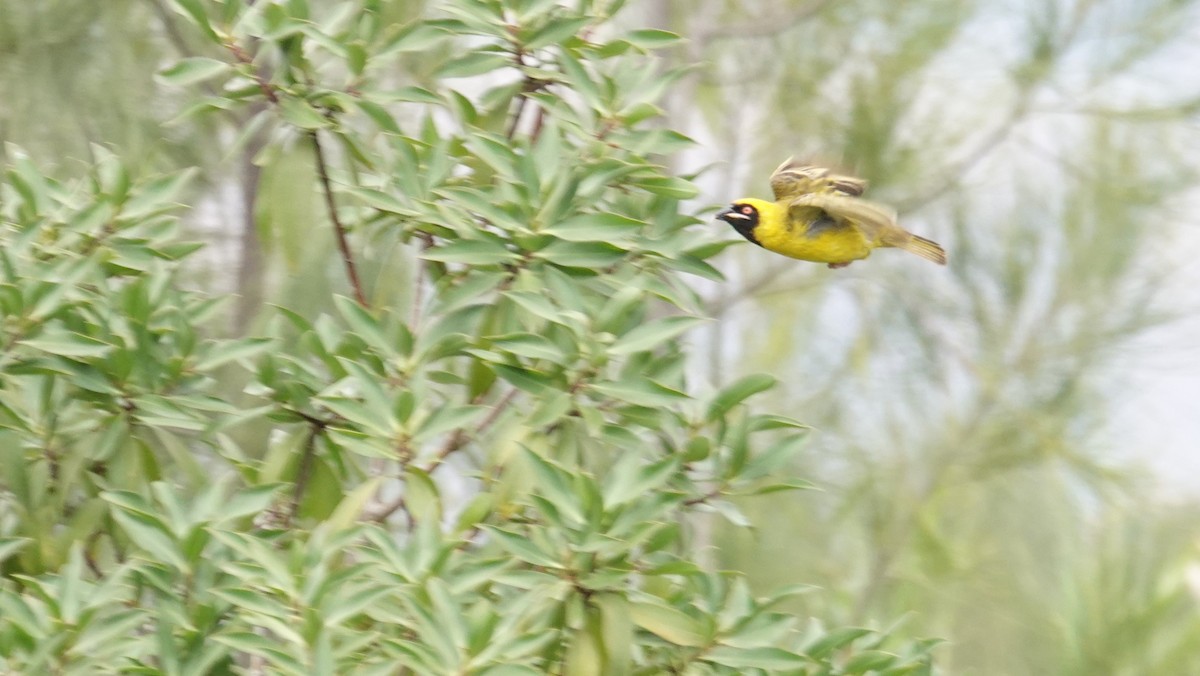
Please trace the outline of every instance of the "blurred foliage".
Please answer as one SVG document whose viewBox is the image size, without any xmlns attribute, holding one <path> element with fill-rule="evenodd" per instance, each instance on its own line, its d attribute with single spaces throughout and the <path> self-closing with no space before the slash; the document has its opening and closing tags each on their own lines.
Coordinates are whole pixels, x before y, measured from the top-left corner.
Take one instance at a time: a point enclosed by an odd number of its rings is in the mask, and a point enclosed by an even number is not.
<svg viewBox="0 0 1200 676">
<path fill-rule="evenodd" d="M 1129 435 L 1112 421 L 1115 409 L 1132 399 L 1118 362 L 1131 355 L 1140 338 L 1190 312 L 1197 296 L 1175 262 L 1195 223 L 1197 51 L 1190 39 L 1200 22 L 1200 4 L 1183 0 L 989 3 L 975 0 L 904 2 L 747 1 L 694 6 L 680 1 L 652 13 L 662 27 L 696 37 L 676 58 L 712 63 L 681 86 L 689 100 L 666 102 L 673 112 L 701 106 L 681 129 L 711 142 L 708 155 L 727 162 L 697 180 L 714 202 L 767 192 L 767 173 L 789 154 L 832 162 L 871 180 L 869 196 L 896 204 L 907 227 L 947 245 L 952 262 L 947 274 L 881 253 L 838 274 L 746 248 L 717 260 L 731 283 L 706 287 L 707 305 L 718 321 L 700 331 L 695 369 L 716 384 L 768 366 L 782 378 L 784 391 L 765 404 L 800 414 L 819 431 L 797 467 L 829 494 L 773 497 L 745 507 L 758 531 L 718 530 L 720 563 L 746 572 L 765 587 L 799 577 L 830 590 L 804 597 L 795 607 L 850 623 L 907 616 L 906 630 L 948 638 L 940 663 L 950 673 L 1190 673 L 1200 670 L 1200 606 L 1179 572 L 1197 564 L 1200 529 L 1191 518 L 1194 499 L 1165 501 L 1159 482 L 1127 459 L 1152 456 L 1155 448 L 1120 448 Z"/>
<path fill-rule="evenodd" d="M 774 377 L 750 374 L 695 397 L 681 336 L 705 320 L 692 280 L 722 278 L 709 263 L 727 244 L 703 233 L 680 203 L 698 194 L 690 178 L 671 175 L 661 162 L 692 142 L 664 125 L 657 102 L 680 76 L 653 53 L 679 43 L 673 32 L 613 25 L 623 1 L 456 0 L 433 7 L 381 0 L 343 2 L 167 0 L 117 4 L 87 31 L 71 16 L 51 33 L 122 42 L 134 20 L 154 15 L 162 32 L 140 36 L 140 48 L 171 46 L 177 59 L 142 58 L 128 67 L 159 66 L 157 81 L 115 95 L 155 124 L 161 101 L 176 129 L 208 132 L 188 148 L 206 169 L 207 186 L 188 185 L 197 172 L 136 149 L 128 161 L 103 145 L 88 146 L 86 170 L 58 178 L 11 144 L 0 194 L 0 342 L 0 670 L 13 673 L 560 674 L 930 674 L 932 642 L 781 610 L 811 587 L 794 583 L 756 594 L 743 574 L 703 566 L 696 531 L 710 513 L 746 525 L 739 499 L 810 488 L 788 470 L 807 438 L 804 424 L 745 404 L 777 383 Z M 228 339 L 224 289 L 202 247 L 180 234 L 178 203 L 229 187 L 242 214 L 225 231 L 281 260 L 294 278 L 248 334 Z M 53 48 L 34 27 L 71 7 L 66 2 L 21 12 L 32 53 Z M 29 137 L 37 155 L 75 152 L 70 133 Z M 239 280 L 266 277 L 241 250 Z M 138 138 L 87 131 L 121 148 Z"/>
</svg>

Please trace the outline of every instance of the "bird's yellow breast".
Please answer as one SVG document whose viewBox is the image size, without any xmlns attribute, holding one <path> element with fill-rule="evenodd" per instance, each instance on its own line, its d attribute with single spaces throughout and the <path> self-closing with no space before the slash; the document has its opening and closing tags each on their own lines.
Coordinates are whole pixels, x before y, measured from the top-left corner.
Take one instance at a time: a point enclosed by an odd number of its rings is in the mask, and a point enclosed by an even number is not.
<svg viewBox="0 0 1200 676">
<path fill-rule="evenodd" d="M 857 228 L 832 226 L 812 227 L 805 223 L 790 222 L 782 208 L 778 211 L 772 210 L 760 214 L 760 221 L 753 234 L 764 248 L 792 258 L 823 263 L 843 263 L 866 258 L 874 247 Z"/>
</svg>

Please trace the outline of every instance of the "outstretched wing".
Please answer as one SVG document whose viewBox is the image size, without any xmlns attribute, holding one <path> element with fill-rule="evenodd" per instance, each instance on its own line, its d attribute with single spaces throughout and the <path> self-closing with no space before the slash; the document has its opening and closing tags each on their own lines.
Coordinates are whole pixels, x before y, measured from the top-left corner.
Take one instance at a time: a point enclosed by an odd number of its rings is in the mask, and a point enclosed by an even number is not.
<svg viewBox="0 0 1200 676">
<path fill-rule="evenodd" d="M 829 223 L 824 227 L 849 227 L 857 229 L 870 241 L 877 242 L 889 240 L 896 231 L 903 232 L 896 223 L 896 212 L 886 206 L 835 192 L 802 194 L 789 202 L 789 215 L 792 222 Z M 822 211 L 827 218 L 821 219 L 817 213 Z"/>
<path fill-rule="evenodd" d="M 868 185 L 865 180 L 850 176 L 833 174 L 829 169 L 815 165 L 798 163 L 790 157 L 771 174 L 770 183 L 776 202 L 806 194 L 831 192 L 852 196 L 861 196 Z"/>
</svg>

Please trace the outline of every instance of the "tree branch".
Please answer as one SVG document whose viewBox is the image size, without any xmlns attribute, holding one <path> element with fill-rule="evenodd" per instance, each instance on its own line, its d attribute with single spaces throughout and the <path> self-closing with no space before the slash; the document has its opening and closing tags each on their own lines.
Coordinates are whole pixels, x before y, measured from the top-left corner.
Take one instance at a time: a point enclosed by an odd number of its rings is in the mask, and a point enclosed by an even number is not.
<svg viewBox="0 0 1200 676">
<path fill-rule="evenodd" d="M 266 99 L 273 105 L 278 105 L 280 101 L 274 87 L 262 74 L 255 66 L 252 57 L 241 47 L 234 42 L 230 41 L 225 44 L 225 46 L 238 62 L 248 66 L 252 77 Z"/>
<path fill-rule="evenodd" d="M 329 219 L 333 225 L 335 233 L 335 237 L 356 301 L 364 308 L 369 307 L 357 270 L 356 264 L 350 249 L 346 229 L 338 215 L 324 151 L 319 139 L 318 131 L 314 129 L 309 132 L 315 156 L 316 166 Z"/>
<path fill-rule="evenodd" d="M 262 247 L 258 232 L 258 223 L 255 212 L 260 184 L 261 168 L 253 161 L 262 148 L 262 139 L 251 139 L 241 153 L 241 174 L 238 181 L 242 208 L 240 240 L 240 259 L 238 263 L 236 287 L 238 296 L 234 318 L 234 326 L 239 335 L 244 333 L 263 304 L 263 262 Z M 244 122 L 252 118 L 252 114 L 245 118 Z"/>
</svg>

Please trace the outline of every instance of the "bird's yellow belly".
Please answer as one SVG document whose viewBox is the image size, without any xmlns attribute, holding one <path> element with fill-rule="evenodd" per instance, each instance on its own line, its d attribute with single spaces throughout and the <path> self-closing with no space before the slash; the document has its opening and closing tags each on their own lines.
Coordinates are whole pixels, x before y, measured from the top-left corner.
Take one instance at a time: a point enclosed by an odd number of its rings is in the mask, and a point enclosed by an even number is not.
<svg viewBox="0 0 1200 676">
<path fill-rule="evenodd" d="M 757 233 L 760 243 L 767 249 L 792 258 L 823 263 L 843 263 L 866 258 L 873 248 L 861 232 L 852 228 L 831 228 L 811 235 L 789 232 L 785 230 L 775 232 Z"/>
</svg>

